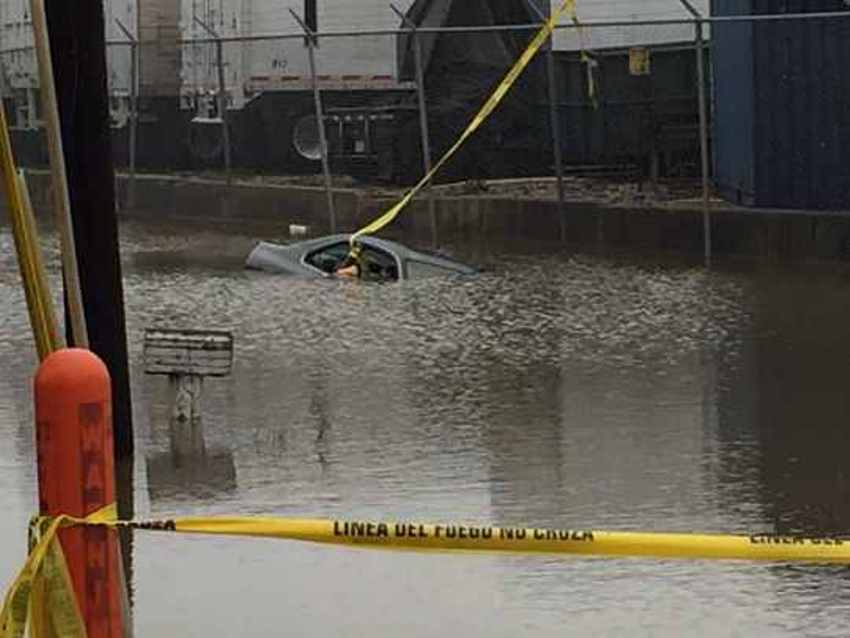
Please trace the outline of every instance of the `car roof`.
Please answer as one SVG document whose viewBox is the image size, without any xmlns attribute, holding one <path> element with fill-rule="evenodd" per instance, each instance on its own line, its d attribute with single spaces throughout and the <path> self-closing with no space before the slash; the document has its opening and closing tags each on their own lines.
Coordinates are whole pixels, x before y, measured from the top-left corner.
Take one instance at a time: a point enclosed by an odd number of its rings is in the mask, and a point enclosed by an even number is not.
<svg viewBox="0 0 850 638">
<path fill-rule="evenodd" d="M 368 235 L 360 235 L 356 240 L 364 245 L 370 246 L 393 253 L 404 261 L 410 259 L 443 266 L 447 268 L 470 274 L 477 273 L 476 269 L 451 258 L 432 253 L 411 249 L 404 245 L 397 242 Z M 326 245 L 335 243 L 350 242 L 352 234 L 335 234 L 288 244 L 287 247 L 299 253 L 307 253 Z"/>
<path fill-rule="evenodd" d="M 246 259 L 246 266 L 250 268 L 295 274 L 308 272 L 319 273 L 318 269 L 306 263 L 307 256 L 313 252 L 337 244 L 349 244 L 352 234 L 335 234 L 283 244 L 261 241 L 252 251 Z M 479 273 L 477 269 L 445 256 L 411 249 L 397 242 L 370 236 L 358 236 L 358 242 L 362 245 L 368 246 L 391 253 L 399 262 L 399 266 L 407 270 L 406 264 L 412 261 L 430 265 L 465 275 L 473 275 Z"/>
</svg>

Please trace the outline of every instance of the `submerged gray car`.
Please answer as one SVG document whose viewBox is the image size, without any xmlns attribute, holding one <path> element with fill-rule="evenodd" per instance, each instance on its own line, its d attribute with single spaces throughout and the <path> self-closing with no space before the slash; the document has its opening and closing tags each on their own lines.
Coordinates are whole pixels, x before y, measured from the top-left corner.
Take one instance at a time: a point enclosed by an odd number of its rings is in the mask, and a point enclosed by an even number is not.
<svg viewBox="0 0 850 638">
<path fill-rule="evenodd" d="M 478 273 L 476 269 L 446 257 L 412 250 L 398 243 L 369 236 L 361 236 L 356 240 L 360 246 L 361 278 L 374 281 L 391 281 L 450 275 L 472 275 Z M 276 273 L 312 277 L 330 277 L 350 253 L 350 235 L 340 234 L 287 244 L 260 242 L 249 255 L 246 261 L 247 268 Z"/>
</svg>

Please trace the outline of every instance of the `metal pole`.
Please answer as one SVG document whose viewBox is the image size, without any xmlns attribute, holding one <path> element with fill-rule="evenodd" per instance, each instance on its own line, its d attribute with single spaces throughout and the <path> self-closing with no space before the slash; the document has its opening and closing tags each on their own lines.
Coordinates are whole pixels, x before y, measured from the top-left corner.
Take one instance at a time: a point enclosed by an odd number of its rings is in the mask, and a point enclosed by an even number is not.
<svg viewBox="0 0 850 638">
<path fill-rule="evenodd" d="M 130 158 L 130 178 L 128 196 L 128 201 L 131 208 L 135 206 L 136 168 L 137 163 L 139 111 L 138 105 L 139 99 L 140 52 L 140 47 L 138 42 L 134 42 L 131 49 L 131 78 L 132 82 L 131 87 L 131 115 L 130 146 L 129 150 Z"/>
<path fill-rule="evenodd" d="M 219 39 L 216 43 L 219 88 L 218 103 L 219 116 L 221 120 L 221 132 L 227 184 L 229 185 L 232 179 L 231 170 L 231 153 L 227 111 L 226 89 L 223 63 L 223 43 Z"/>
<path fill-rule="evenodd" d="M 557 105 L 557 91 L 555 75 L 554 57 L 552 49 L 552 43 L 551 38 L 547 53 L 547 77 L 551 130 L 553 148 L 556 167 L 558 195 L 558 206 L 560 222 L 561 238 L 563 242 L 566 238 L 566 222 L 565 199 L 564 179 L 559 116 Z"/>
<path fill-rule="evenodd" d="M 700 131 L 702 190 L 704 241 L 705 260 L 707 266 L 711 266 L 712 253 L 711 216 L 709 205 L 710 186 L 709 181 L 709 161 L 707 111 L 706 104 L 703 35 L 703 28 L 701 23 L 696 23 L 697 38 L 697 67 L 699 87 L 698 88 Z"/>
<path fill-rule="evenodd" d="M 546 53 L 547 87 L 550 123 L 550 128 L 557 179 L 558 199 L 558 206 L 560 225 L 561 241 L 566 240 L 566 224 L 564 180 L 559 118 L 557 102 L 557 91 L 553 47 L 553 37 L 550 37 Z M 534 0 L 526 0 L 527 4 L 543 23 L 548 19 L 537 5 Z"/>
<path fill-rule="evenodd" d="M 431 172 L 432 166 L 428 120 L 421 47 L 416 24 L 409 20 L 406 15 L 391 3 L 390 8 L 397 14 L 404 24 L 410 28 L 414 54 L 415 72 L 417 88 L 420 123 L 421 142 L 423 153 L 423 167 L 426 175 Z M 428 198 L 429 208 L 429 220 L 431 225 L 432 241 L 432 247 L 436 248 L 438 244 L 437 224 L 435 202 L 429 188 Z"/>
<path fill-rule="evenodd" d="M 424 74 L 422 61 L 421 50 L 417 29 L 417 25 L 408 19 L 406 15 L 395 6 L 390 4 L 391 9 L 400 17 L 404 24 L 410 28 L 414 53 L 415 71 L 417 88 L 420 119 L 420 125 L 423 153 L 423 164 L 426 174 L 430 172 L 431 168 L 430 138 L 429 133 L 424 82 Z"/>
<path fill-rule="evenodd" d="M 328 150 L 321 97 L 318 84 L 315 56 L 315 34 L 291 8 L 290 13 L 303 29 L 307 37 L 309 59 L 312 89 L 314 98 L 316 116 L 321 148 L 321 156 L 328 206 L 331 232 L 336 233 L 336 217 L 333 197 L 331 176 L 328 157 Z"/>
<path fill-rule="evenodd" d="M 138 103 L 139 47 L 138 41 L 119 19 L 115 19 L 118 26 L 130 42 L 131 51 L 130 70 L 130 115 L 129 148 L 128 166 L 129 174 L 127 201 L 130 208 L 135 207 L 135 188 L 138 120 Z"/>
<path fill-rule="evenodd" d="M 694 19 L 695 31 L 695 42 L 698 88 L 700 139 L 703 223 L 704 245 L 704 255 L 706 266 L 710 267 L 712 258 L 711 217 L 709 206 L 709 198 L 710 192 L 709 173 L 708 131 L 705 86 L 703 17 L 688 0 L 679 0 Z"/>
<path fill-rule="evenodd" d="M 221 121 L 221 139 L 223 147 L 223 158 L 225 166 L 226 177 L 226 181 L 228 185 L 232 182 L 231 167 L 231 155 L 230 140 L 227 113 L 226 86 L 224 71 L 223 46 L 222 39 L 218 36 L 217 32 L 195 16 L 194 20 L 211 35 L 215 39 L 216 49 L 218 84 L 218 105 L 219 117 Z"/>
</svg>

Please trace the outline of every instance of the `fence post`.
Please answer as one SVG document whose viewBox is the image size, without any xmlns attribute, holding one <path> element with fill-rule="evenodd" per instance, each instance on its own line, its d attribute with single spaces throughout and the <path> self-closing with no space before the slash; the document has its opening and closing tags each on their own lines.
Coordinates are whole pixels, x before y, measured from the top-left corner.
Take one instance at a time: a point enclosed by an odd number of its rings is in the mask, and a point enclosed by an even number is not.
<svg viewBox="0 0 850 638">
<path fill-rule="evenodd" d="M 414 55 L 415 73 L 417 88 L 420 124 L 420 129 L 423 157 L 423 167 L 426 174 L 430 174 L 432 167 L 432 162 L 430 146 L 430 137 L 428 121 L 421 48 L 417 25 L 408 19 L 406 15 L 391 3 L 391 8 L 411 31 L 411 38 Z M 438 236 L 435 203 L 429 184 L 428 200 L 429 208 L 429 218 L 431 226 L 432 240 L 432 247 L 436 248 L 438 244 Z"/>
<path fill-rule="evenodd" d="M 336 233 L 336 217 L 333 197 L 331 175 L 328 156 L 328 148 L 321 97 L 318 82 L 315 57 L 316 35 L 294 11 L 290 9 L 291 14 L 305 32 L 307 41 L 311 80 L 321 151 L 321 156 L 328 206 L 331 233 Z"/>
<path fill-rule="evenodd" d="M 38 368 L 34 385 L 39 497 L 39 511 L 46 516 L 65 514 L 82 518 L 115 502 L 111 390 L 110 376 L 105 365 L 94 353 L 84 349 L 72 348 L 58 350 L 49 355 Z M 102 527 L 77 527 L 59 531 L 59 540 L 63 548 L 82 617 L 86 625 L 88 638 L 121 638 L 128 619 L 123 617 L 120 557 L 116 532 Z"/>
<path fill-rule="evenodd" d="M 138 115 L 138 104 L 139 42 L 117 17 L 116 23 L 130 43 L 131 58 L 130 63 L 130 84 L 129 89 L 130 111 L 129 149 L 128 166 L 129 176 L 127 194 L 127 202 L 130 208 L 135 207 L 135 189 L 136 167 Z"/>
<path fill-rule="evenodd" d="M 709 172 L 708 129 L 705 87 L 704 52 L 703 27 L 701 22 L 696 23 L 697 56 L 699 109 L 700 129 L 702 191 L 705 259 L 707 265 L 711 266 L 712 254 L 711 219 L 709 204 Z"/>
<path fill-rule="evenodd" d="M 221 137 L 223 149 L 223 159 L 225 166 L 226 178 L 226 182 L 229 186 L 232 180 L 231 169 L 231 153 L 227 109 L 226 86 L 224 71 L 223 48 L 223 43 L 219 35 L 214 29 L 198 18 L 194 16 L 194 20 L 215 40 L 216 50 L 218 85 L 218 97 L 217 95 L 219 117 L 221 121 Z"/>
<path fill-rule="evenodd" d="M 707 114 L 705 88 L 704 47 L 704 40 L 702 16 L 688 0 L 679 0 L 694 19 L 695 33 L 695 43 L 698 89 L 701 165 L 702 205 L 703 216 L 704 256 L 706 266 L 710 267 L 712 258 L 711 218 L 709 204 L 709 166 Z"/>
<path fill-rule="evenodd" d="M 560 222 L 561 241 L 566 240 L 566 215 L 564 207 L 565 201 L 563 163 L 561 145 L 558 99 L 555 71 L 553 47 L 554 36 L 550 36 L 546 52 L 547 88 L 549 108 L 550 128 L 557 179 L 558 201 L 558 207 Z M 533 0 L 526 0 L 527 4 L 543 23 L 548 19 Z"/>
</svg>

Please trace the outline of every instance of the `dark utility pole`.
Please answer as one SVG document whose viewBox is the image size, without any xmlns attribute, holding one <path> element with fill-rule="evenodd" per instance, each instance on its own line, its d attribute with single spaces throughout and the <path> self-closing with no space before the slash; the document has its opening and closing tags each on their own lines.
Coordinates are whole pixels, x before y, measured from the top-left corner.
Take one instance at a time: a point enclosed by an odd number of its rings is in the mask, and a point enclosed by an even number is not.
<svg viewBox="0 0 850 638">
<path fill-rule="evenodd" d="M 106 65 L 104 11 L 102 0 L 71 2 L 67 0 L 46 0 L 45 6 L 60 119 L 83 304 L 87 321 L 90 349 L 104 361 L 111 374 L 115 454 L 118 459 L 131 457 L 133 450 L 132 422 L 122 278 L 115 207 L 114 172 L 111 151 Z"/>
</svg>

